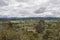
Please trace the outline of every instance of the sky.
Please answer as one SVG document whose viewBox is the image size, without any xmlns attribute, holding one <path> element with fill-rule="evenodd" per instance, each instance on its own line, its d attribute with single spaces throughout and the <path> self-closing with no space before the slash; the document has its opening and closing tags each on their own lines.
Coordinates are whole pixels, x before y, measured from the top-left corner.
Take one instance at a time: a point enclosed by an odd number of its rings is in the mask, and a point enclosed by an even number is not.
<svg viewBox="0 0 60 40">
<path fill-rule="evenodd" d="M 60 0 L 0 0 L 0 17 L 60 17 Z"/>
</svg>

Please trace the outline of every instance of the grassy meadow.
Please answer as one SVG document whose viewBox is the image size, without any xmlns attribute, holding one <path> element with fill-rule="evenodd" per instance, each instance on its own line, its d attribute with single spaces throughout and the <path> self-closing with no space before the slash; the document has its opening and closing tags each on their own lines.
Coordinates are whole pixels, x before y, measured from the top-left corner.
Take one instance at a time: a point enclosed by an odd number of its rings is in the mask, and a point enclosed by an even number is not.
<svg viewBox="0 0 60 40">
<path fill-rule="evenodd" d="M 56 20 L 13 20 L 15 21 L 11 20 L 13 21 L 0 21 L 0 40 L 60 40 L 60 21 Z"/>
</svg>

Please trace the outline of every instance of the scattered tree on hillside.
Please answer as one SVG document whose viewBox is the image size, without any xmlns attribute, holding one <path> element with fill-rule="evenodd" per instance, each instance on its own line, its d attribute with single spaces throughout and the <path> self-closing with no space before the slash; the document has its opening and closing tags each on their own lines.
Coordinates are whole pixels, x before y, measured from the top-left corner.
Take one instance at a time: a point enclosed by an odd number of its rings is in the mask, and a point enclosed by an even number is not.
<svg viewBox="0 0 60 40">
<path fill-rule="evenodd" d="M 40 20 L 38 24 L 37 25 L 36 27 L 35 25 L 36 31 L 36 32 L 41 33 L 44 31 L 45 27 L 45 21 L 44 20 Z"/>
</svg>

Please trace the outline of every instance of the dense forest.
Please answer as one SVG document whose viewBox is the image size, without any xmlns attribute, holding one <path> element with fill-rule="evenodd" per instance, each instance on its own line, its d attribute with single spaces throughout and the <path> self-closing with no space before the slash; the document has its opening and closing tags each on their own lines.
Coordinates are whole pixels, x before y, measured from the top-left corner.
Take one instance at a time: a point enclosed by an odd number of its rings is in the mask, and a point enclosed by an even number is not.
<svg viewBox="0 0 60 40">
<path fill-rule="evenodd" d="M 16 20 L 14 21 L 5 21 L 7 22 L 3 21 L 5 22 L 1 21 L 0 22 L 0 40 L 60 40 L 60 21 L 56 20 Z"/>
</svg>

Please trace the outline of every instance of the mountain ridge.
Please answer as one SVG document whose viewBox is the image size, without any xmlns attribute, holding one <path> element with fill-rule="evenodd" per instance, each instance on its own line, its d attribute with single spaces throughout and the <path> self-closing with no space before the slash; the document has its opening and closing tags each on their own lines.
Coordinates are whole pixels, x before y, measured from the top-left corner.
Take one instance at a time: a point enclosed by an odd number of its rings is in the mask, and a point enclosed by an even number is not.
<svg viewBox="0 0 60 40">
<path fill-rule="evenodd" d="M 0 21 L 6 21 L 17 20 L 31 20 L 29 19 L 38 20 L 60 20 L 60 18 L 58 17 L 29 17 L 21 18 L 13 17 L 11 18 L 0 18 Z"/>
</svg>

